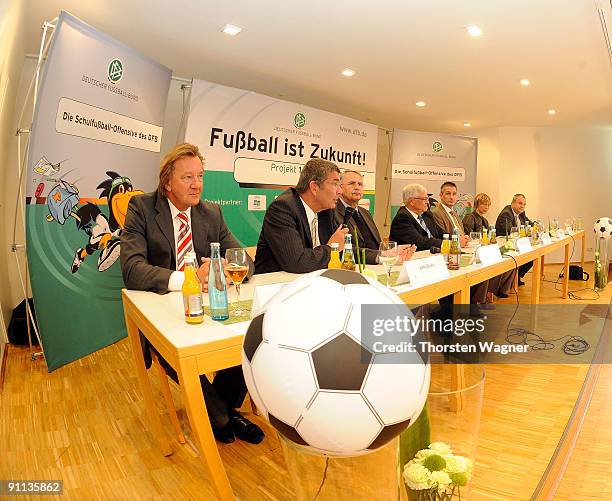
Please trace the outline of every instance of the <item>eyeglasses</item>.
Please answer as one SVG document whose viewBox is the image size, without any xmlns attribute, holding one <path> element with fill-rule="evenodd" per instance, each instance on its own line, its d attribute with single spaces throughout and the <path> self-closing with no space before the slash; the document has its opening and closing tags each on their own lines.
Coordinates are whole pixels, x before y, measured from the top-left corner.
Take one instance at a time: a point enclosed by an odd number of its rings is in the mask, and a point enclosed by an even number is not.
<svg viewBox="0 0 612 501">
<path fill-rule="evenodd" d="M 430 199 L 427 197 L 410 197 L 410 199 L 415 199 L 420 200 L 427 201 Z"/>
</svg>

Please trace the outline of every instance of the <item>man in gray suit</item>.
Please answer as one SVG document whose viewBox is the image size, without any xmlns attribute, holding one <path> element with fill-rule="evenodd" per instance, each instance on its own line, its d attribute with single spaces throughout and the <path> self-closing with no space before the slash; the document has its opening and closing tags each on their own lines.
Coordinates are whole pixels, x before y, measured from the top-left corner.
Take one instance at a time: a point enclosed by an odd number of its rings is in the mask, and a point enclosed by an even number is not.
<svg viewBox="0 0 612 501">
<path fill-rule="evenodd" d="M 184 276 L 181 265 L 185 252 L 193 249 L 200 264 L 197 273 L 205 289 L 207 285 L 211 242 L 220 242 L 222 253 L 228 248 L 240 246 L 225 224 L 219 205 L 201 201 L 203 182 L 203 158 L 197 146 L 185 143 L 176 146 L 162 159 L 157 192 L 134 196 L 130 201 L 121 238 L 121 268 L 126 288 L 153 291 L 161 294 L 181 289 Z M 212 385 L 203 374 L 200 379 L 208 412 L 215 437 L 225 443 L 233 442 L 234 436 L 251 443 L 260 443 L 264 437 L 262 430 L 239 414 L 235 409 L 241 405 L 247 392 L 241 366 L 219 371 Z M 141 336 L 147 369 L 151 363 L 150 349 L 155 349 Z M 162 356 L 158 358 L 170 377 L 178 382 L 176 372 Z"/>
<path fill-rule="evenodd" d="M 327 267 L 330 257 L 332 243 L 338 243 L 341 251 L 344 247 L 344 236 L 349 230 L 338 226 L 333 217 L 337 199 L 341 192 L 339 168 L 333 163 L 322 159 L 311 159 L 303 167 L 296 187 L 287 190 L 281 194 L 271 203 L 266 212 L 258 242 L 255 261 L 255 273 L 266 273 L 280 271 L 295 273 L 306 273 Z"/>
</svg>

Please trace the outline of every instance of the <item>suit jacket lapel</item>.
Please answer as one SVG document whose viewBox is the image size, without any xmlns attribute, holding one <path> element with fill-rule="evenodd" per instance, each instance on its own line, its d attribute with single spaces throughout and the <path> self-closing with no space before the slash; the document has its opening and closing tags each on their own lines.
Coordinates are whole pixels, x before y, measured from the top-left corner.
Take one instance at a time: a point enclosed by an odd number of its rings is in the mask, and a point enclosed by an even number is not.
<svg viewBox="0 0 612 501">
<path fill-rule="evenodd" d="M 304 205 L 299 195 L 296 190 L 292 188 L 294 196 L 294 202 L 296 206 L 296 211 L 301 222 L 305 236 L 305 243 L 311 248 L 313 248 L 313 244 L 311 236 L 310 226 L 309 226 Z"/>
<path fill-rule="evenodd" d="M 381 240 L 380 235 L 370 213 L 367 209 L 358 206 L 358 210 L 360 211 L 360 216 L 373 235 L 377 243 L 380 243 Z M 364 215 L 365 211 L 368 213 Z"/>
<path fill-rule="evenodd" d="M 192 238 L 193 240 L 194 250 L 197 256 L 206 256 L 208 251 L 207 246 L 211 245 L 207 240 L 207 230 L 208 226 L 203 210 L 203 205 L 200 203 L 192 208 L 191 213 Z M 196 231 L 193 231 L 195 227 Z"/>
<path fill-rule="evenodd" d="M 175 246 L 174 229 L 170 209 L 167 201 L 157 195 L 155 206 L 157 212 L 155 219 L 163 235 L 167 239 L 171 249 L 171 261 L 175 262 L 175 257 L 176 251 Z"/>
</svg>

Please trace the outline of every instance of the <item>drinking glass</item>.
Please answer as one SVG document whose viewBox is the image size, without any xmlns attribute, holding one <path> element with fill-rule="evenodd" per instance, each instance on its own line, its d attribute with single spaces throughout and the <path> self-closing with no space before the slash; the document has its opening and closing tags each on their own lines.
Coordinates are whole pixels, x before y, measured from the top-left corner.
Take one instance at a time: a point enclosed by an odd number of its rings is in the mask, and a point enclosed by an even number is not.
<svg viewBox="0 0 612 501">
<path fill-rule="evenodd" d="M 518 238 L 519 236 L 519 231 L 518 227 L 512 227 L 510 233 L 510 238 L 512 238 L 514 240 Z"/>
<path fill-rule="evenodd" d="M 399 256 L 397 242 L 388 240 L 389 241 L 382 241 L 379 246 L 379 263 L 383 265 L 385 269 L 387 276 L 387 287 L 391 290 L 390 277 L 391 269 L 393 265 L 397 262 Z"/>
<path fill-rule="evenodd" d="M 230 248 L 226 250 L 225 257 L 227 264 L 227 272 L 236 288 L 237 296 L 237 301 L 235 305 L 232 309 L 232 313 L 237 316 L 245 314 L 246 310 L 241 307 L 240 298 L 240 287 L 247 274 L 249 269 L 248 260 L 246 249 L 242 248 Z"/>
<path fill-rule="evenodd" d="M 470 246 L 476 248 L 481 245 L 481 233 L 479 232 L 470 232 Z"/>
</svg>

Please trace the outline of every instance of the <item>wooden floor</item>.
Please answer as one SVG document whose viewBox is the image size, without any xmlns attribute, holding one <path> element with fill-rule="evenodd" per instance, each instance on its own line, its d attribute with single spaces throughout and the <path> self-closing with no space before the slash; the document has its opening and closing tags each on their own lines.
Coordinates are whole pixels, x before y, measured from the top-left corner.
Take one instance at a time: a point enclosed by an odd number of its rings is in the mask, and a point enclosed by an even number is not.
<svg viewBox="0 0 612 501">
<path fill-rule="evenodd" d="M 189 443 L 183 446 L 173 439 L 173 456 L 162 457 L 148 432 L 128 342 L 124 340 L 49 374 L 43 361 L 31 361 L 26 348 L 10 348 L 4 388 L 0 396 L 0 478 L 63 479 L 65 499 L 213 499 L 213 494 L 190 438 L 186 416 L 177 389 L 172 389 Z M 589 367 L 579 365 L 488 365 L 473 489 L 470 499 L 515 500 L 529 499 L 544 472 L 567 423 Z M 612 499 L 612 369 L 607 365 L 602 373 L 575 452 L 560 486 L 558 500 Z M 264 428 L 267 439 L 257 447 L 240 442 L 219 447 L 234 490 L 241 500 L 293 500 L 290 481 L 278 440 L 268 425 L 257 417 L 249 416 Z M 563 303 L 552 282 L 542 284 L 542 303 Z M 519 289 L 521 301 L 527 303 L 530 296 L 529 275 L 527 286 Z M 610 285 L 599 300 L 588 302 L 610 303 L 612 289 Z M 150 372 L 159 395 L 158 406 L 160 413 L 165 413 L 156 376 Z M 546 266 L 545 274 L 556 278 L 559 266 Z M 167 416 L 162 420 L 169 435 L 173 432 Z M 570 291 L 579 288 L 576 282 L 570 282 Z M 586 297 L 594 296 L 589 291 L 581 293 Z M 517 300 L 512 296 L 504 302 Z"/>
</svg>

